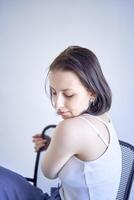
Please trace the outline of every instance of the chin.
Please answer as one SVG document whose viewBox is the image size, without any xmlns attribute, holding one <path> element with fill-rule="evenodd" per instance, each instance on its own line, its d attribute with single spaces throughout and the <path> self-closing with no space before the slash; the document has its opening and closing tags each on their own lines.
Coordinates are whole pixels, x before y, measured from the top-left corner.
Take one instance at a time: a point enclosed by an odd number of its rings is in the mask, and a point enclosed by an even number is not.
<svg viewBox="0 0 134 200">
<path fill-rule="evenodd" d="M 67 119 L 75 117 L 76 116 L 73 116 L 68 113 L 68 114 L 61 115 L 61 116 L 63 119 Z"/>
<path fill-rule="evenodd" d="M 62 115 L 60 115 L 63 119 L 67 119 L 76 117 L 82 114 L 83 112 L 78 113 L 76 114 L 77 113 L 74 114 L 70 112 L 68 112 Z"/>
<path fill-rule="evenodd" d="M 64 119 L 68 119 L 72 117 L 69 117 L 61 116 L 63 120 Z"/>
<path fill-rule="evenodd" d="M 66 116 L 60 116 L 64 119 L 67 119 L 74 118 L 80 115 L 79 113 L 78 115 Z"/>
<path fill-rule="evenodd" d="M 60 116 L 64 119 L 66 119 L 73 118 L 71 116 Z"/>
</svg>

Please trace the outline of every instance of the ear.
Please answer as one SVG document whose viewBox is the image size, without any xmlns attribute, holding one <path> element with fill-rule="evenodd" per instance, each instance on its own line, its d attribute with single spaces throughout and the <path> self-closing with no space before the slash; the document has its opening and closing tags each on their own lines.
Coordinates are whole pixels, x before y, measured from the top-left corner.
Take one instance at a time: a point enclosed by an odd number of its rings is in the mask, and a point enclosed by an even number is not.
<svg viewBox="0 0 134 200">
<path fill-rule="evenodd" d="M 94 102 L 96 98 L 97 95 L 93 92 L 89 92 L 89 100 L 92 102 Z"/>
</svg>

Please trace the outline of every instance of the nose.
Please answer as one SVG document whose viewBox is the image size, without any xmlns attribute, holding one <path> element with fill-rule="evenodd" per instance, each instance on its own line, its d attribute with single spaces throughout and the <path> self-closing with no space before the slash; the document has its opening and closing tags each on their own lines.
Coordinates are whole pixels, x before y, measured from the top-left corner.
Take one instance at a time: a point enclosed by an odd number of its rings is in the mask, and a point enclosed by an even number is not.
<svg viewBox="0 0 134 200">
<path fill-rule="evenodd" d="M 58 110 L 64 107 L 64 99 L 62 95 L 63 94 L 59 94 L 59 96 L 58 94 L 55 100 L 55 109 Z"/>
</svg>

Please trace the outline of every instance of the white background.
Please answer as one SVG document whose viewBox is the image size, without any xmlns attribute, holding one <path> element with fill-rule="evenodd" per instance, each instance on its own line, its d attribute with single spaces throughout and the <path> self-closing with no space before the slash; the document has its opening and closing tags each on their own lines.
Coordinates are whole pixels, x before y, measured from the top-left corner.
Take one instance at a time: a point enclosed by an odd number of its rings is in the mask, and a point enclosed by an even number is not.
<svg viewBox="0 0 134 200">
<path fill-rule="evenodd" d="M 56 115 L 51 106 L 49 99 L 46 95 L 44 89 L 45 76 L 49 65 L 58 54 L 69 45 L 79 45 L 91 49 L 98 57 L 105 75 L 110 85 L 113 92 L 113 102 L 111 111 L 111 115 L 117 131 L 119 138 L 128 142 L 134 145 L 133 119 L 134 105 L 133 107 L 134 97 L 133 71 L 134 57 L 134 25 L 133 21 L 134 17 L 134 1 L 130 0 L 93 0 L 52 0 L 0 0 L 0 165 L 7 167 L 25 176 L 32 176 L 35 156 L 31 139 L 33 134 L 41 131 L 43 127 L 51 123 L 56 123 L 60 120 Z"/>
</svg>

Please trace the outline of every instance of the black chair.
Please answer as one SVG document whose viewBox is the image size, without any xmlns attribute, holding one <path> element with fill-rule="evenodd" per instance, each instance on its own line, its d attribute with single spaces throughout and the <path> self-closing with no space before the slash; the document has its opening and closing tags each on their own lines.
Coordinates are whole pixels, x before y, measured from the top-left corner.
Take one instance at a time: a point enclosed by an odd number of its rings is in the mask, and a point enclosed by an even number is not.
<svg viewBox="0 0 134 200">
<path fill-rule="evenodd" d="M 26 177 L 26 179 L 30 182 L 35 186 L 37 186 L 38 174 L 38 172 L 39 164 L 41 151 L 44 149 L 40 149 L 40 151 L 38 151 L 36 156 L 35 163 L 34 171 L 33 178 Z M 53 125 L 49 125 L 44 128 L 42 132 L 42 136 L 44 139 L 44 135 L 50 135 L 50 129 L 53 129 L 57 126 L 55 125 L 51 124 Z M 49 131 L 48 133 L 46 132 Z"/>
<path fill-rule="evenodd" d="M 133 146 L 130 144 L 120 140 L 119 141 L 121 147 L 122 153 L 122 171 L 120 184 L 117 196 L 117 198 L 115 199 L 120 200 L 128 200 L 129 198 L 132 185 L 133 181 L 134 173 L 134 146 Z"/>
<path fill-rule="evenodd" d="M 119 141 L 121 147 L 122 153 L 122 172 L 120 184 L 116 200 L 128 200 L 130 193 L 133 181 L 134 173 L 134 146 L 133 146 L 130 144 L 120 140 Z M 35 163 L 34 174 L 33 178 L 25 178 L 29 181 L 32 182 L 34 186 L 37 186 L 38 173 L 38 169 L 39 165 L 40 155 L 42 150 L 40 150 L 37 154 Z M 49 135 L 51 129 L 52 130 L 57 126 L 53 124 L 45 127 L 42 132 L 42 137 L 44 137 L 44 135 Z"/>
</svg>

